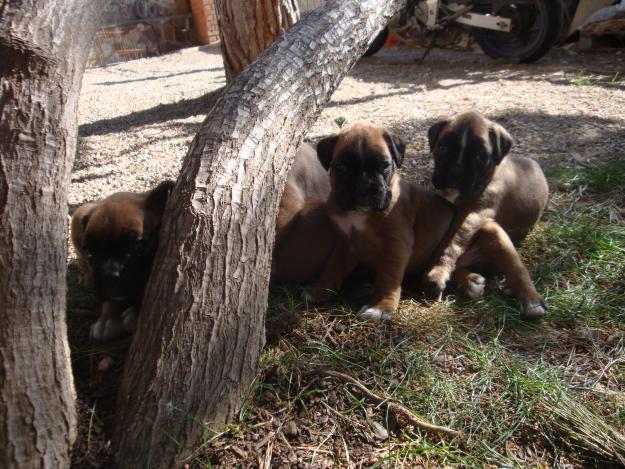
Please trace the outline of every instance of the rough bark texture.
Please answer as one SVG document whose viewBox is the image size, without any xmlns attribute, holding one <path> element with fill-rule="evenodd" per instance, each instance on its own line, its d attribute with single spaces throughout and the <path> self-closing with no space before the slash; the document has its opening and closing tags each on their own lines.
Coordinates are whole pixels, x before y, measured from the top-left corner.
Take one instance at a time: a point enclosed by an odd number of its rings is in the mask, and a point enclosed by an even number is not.
<svg viewBox="0 0 625 469">
<path fill-rule="evenodd" d="M 0 198 L 0 468 L 69 467 L 69 448 L 76 433 L 75 394 L 70 366 L 65 319 L 67 239 L 67 190 L 76 144 L 76 119 L 77 101 L 86 57 L 94 36 L 101 3 L 72 0 L 0 0 Z"/>
<path fill-rule="evenodd" d="M 277 38 L 298 21 L 299 14 L 296 0 L 215 0 L 217 13 L 222 52 L 227 81 L 230 81 L 239 74 L 241 70 L 251 63 Z"/>
<path fill-rule="evenodd" d="M 137 329 L 129 354 L 119 396 L 115 438 L 117 459 L 122 467 L 176 467 L 200 445 L 202 433 L 235 416 L 255 375 L 264 339 L 264 326 L 275 218 L 278 202 L 295 149 L 331 95 L 372 38 L 398 8 L 401 0 L 332 0 L 295 25 L 223 90 L 193 141 L 165 213 L 161 241 Z"/>
</svg>

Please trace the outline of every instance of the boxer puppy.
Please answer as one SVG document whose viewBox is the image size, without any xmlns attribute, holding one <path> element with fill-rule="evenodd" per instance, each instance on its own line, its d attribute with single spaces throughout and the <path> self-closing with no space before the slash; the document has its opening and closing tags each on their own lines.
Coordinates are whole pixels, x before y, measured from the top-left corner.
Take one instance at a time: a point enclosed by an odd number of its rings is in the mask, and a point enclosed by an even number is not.
<svg viewBox="0 0 625 469">
<path fill-rule="evenodd" d="M 142 193 L 121 192 L 113 194 L 101 200 L 81 205 L 73 215 L 71 225 L 71 239 L 78 256 L 78 265 L 86 281 L 93 286 L 96 297 L 102 304 L 101 314 L 98 320 L 91 326 L 90 333 L 91 338 L 98 341 L 110 340 L 126 332 L 130 333 L 134 331 L 144 289 L 150 273 L 153 259 L 158 245 L 158 236 L 161 219 L 166 203 L 175 183 L 168 180 L 159 184 L 155 189 Z"/>
<path fill-rule="evenodd" d="M 397 170 L 401 166 L 404 154 L 404 144 L 389 132 L 366 122 L 358 122 L 319 142 L 317 149 L 320 160 L 330 174 L 331 192 L 326 205 L 330 219 L 357 260 L 375 271 L 373 302 L 360 308 L 359 315 L 371 319 L 389 319 L 398 307 L 402 281 L 406 273 L 418 273 L 426 266 L 450 227 L 455 214 L 454 206 L 438 194 L 418 188 L 401 180 Z M 467 267 L 479 263 L 486 263 L 503 272 L 511 283 L 519 286 L 514 292 L 522 304 L 532 303 L 539 297 L 524 266 L 505 232 L 496 222 L 487 222 L 480 229 L 458 262 L 458 267 Z M 316 289 L 325 288 L 325 270 L 316 285 Z"/>
<path fill-rule="evenodd" d="M 317 279 L 325 264 L 335 250 L 347 251 L 338 247 L 341 241 L 333 228 L 325 208 L 325 202 L 330 192 L 330 183 L 327 172 L 320 163 L 315 149 L 309 143 L 303 143 L 297 150 L 292 167 L 289 171 L 280 203 L 276 224 L 276 232 L 272 266 L 272 282 L 302 285 L 309 285 Z M 339 262 L 333 270 L 340 270 L 344 263 Z M 319 297 L 318 302 L 327 299 L 327 294 L 323 298 Z M 335 258 L 341 259 L 338 252 Z"/>
<path fill-rule="evenodd" d="M 478 230 L 487 221 L 495 221 L 506 231 L 515 244 L 521 241 L 542 215 L 548 199 L 548 185 L 540 166 L 533 160 L 521 157 L 506 157 L 514 142 L 509 134 L 503 127 L 475 112 L 468 112 L 434 124 L 428 131 L 429 145 L 434 158 L 435 166 L 432 178 L 433 186 L 457 206 L 458 210 L 454 223 L 435 258 L 434 263 L 426 274 L 426 287 L 440 299 L 442 293 L 456 266 L 457 260 L 465 251 Z M 475 298 L 483 293 L 485 281 L 481 275 L 465 271 L 466 276 L 462 281 L 466 283 L 468 295 Z M 545 315 L 546 307 L 541 297 L 524 306 L 524 314 L 529 317 L 539 317 Z"/>
</svg>

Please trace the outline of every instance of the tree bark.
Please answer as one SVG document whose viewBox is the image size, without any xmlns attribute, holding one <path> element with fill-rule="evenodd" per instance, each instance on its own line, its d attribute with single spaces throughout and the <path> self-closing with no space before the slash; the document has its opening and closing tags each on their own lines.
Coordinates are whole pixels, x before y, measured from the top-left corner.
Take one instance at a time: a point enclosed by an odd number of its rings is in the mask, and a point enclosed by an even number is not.
<svg viewBox="0 0 625 469">
<path fill-rule="evenodd" d="M 76 144 L 76 112 L 84 64 L 96 30 L 98 15 L 104 6 L 100 3 L 75 0 L 0 0 L 0 188 L 0 468 L 68 467 L 70 447 L 76 432 L 75 394 L 70 364 L 66 328 L 67 190 Z"/>
<path fill-rule="evenodd" d="M 234 79 L 240 72 L 244 68 L 254 61 L 271 43 L 298 21 L 299 13 L 296 0 L 215 0 L 221 47 L 227 81 Z"/>
<path fill-rule="evenodd" d="M 120 467 L 177 468 L 201 443 L 202 435 L 234 417 L 255 375 L 264 339 L 264 326 L 276 210 L 294 151 L 337 86 L 390 16 L 398 10 L 401 0 L 332 0 L 296 24 L 226 87 L 210 110 L 184 161 L 181 174 L 166 209 L 154 269 L 147 288 L 137 330 L 129 352 L 118 399 L 118 415 L 114 440 Z"/>
</svg>

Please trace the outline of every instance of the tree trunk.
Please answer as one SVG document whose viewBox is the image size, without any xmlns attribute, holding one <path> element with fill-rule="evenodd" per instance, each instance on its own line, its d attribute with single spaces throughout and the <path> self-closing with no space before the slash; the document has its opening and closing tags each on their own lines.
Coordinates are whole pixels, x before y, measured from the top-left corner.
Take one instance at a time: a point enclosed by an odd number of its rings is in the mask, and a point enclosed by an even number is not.
<svg viewBox="0 0 625 469">
<path fill-rule="evenodd" d="M 219 30 L 221 47 L 227 81 L 234 79 L 240 72 L 244 68 L 254 61 L 271 43 L 298 21 L 299 14 L 296 0 L 215 0 Z"/>
<path fill-rule="evenodd" d="M 76 434 L 75 394 L 70 364 L 66 330 L 67 190 L 76 144 L 76 112 L 84 64 L 96 30 L 97 16 L 103 7 L 101 3 L 75 0 L 0 0 L 0 196 L 0 468 L 69 467 L 69 451 Z"/>
<path fill-rule="evenodd" d="M 155 266 L 146 292 L 137 331 L 130 349 L 120 390 L 114 445 L 117 449 L 117 459 L 121 467 L 177 468 L 201 443 L 202 435 L 235 416 L 255 375 L 264 339 L 264 326 L 275 219 L 278 202 L 295 150 L 337 86 L 387 20 L 399 7 L 401 0 L 332 0 L 290 29 L 223 90 L 194 139 L 166 209 Z"/>
</svg>

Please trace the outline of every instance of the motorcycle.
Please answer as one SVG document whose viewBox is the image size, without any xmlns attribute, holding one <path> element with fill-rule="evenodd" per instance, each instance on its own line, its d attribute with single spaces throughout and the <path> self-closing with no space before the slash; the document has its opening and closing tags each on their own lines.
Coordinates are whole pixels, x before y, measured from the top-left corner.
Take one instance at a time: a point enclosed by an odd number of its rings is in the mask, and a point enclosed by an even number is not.
<svg viewBox="0 0 625 469">
<path fill-rule="evenodd" d="M 535 62 L 545 55 L 559 38 L 564 25 L 566 8 L 561 0 L 476 0 L 408 0 L 406 6 L 399 15 L 392 19 L 390 25 L 381 31 L 372 42 L 364 55 L 369 56 L 374 54 L 384 45 L 391 31 L 398 42 L 407 42 L 418 37 L 429 41 L 422 61 L 433 46 L 442 39 L 447 43 L 459 40 L 467 32 L 474 38 L 484 52 L 493 58 L 525 63 Z"/>
</svg>

